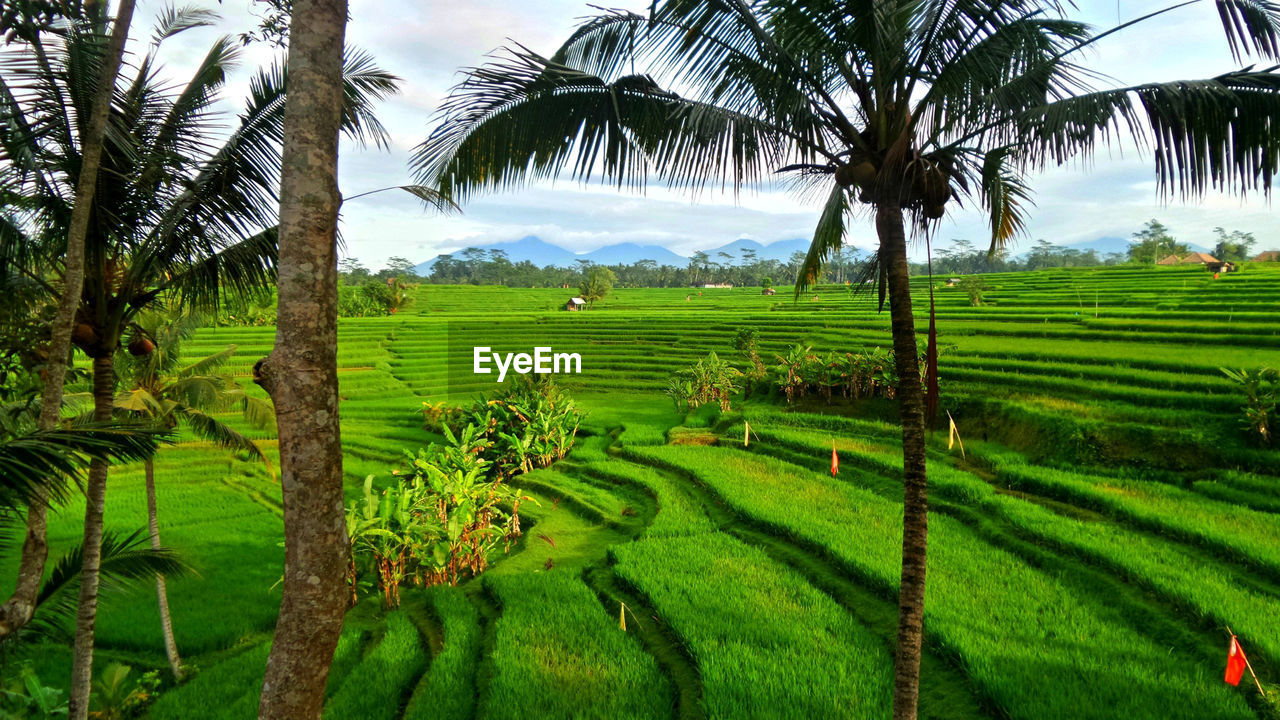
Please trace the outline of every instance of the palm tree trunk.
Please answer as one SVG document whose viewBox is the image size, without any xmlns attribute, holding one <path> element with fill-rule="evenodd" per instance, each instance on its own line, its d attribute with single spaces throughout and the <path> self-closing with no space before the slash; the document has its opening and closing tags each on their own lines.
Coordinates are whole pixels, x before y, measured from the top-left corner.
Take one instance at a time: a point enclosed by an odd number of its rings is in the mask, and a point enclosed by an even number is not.
<svg viewBox="0 0 1280 720">
<path fill-rule="evenodd" d="M 881 262 L 886 263 L 892 333 L 899 387 L 897 391 L 900 407 L 904 461 L 904 500 L 902 565 L 899 599 L 899 615 L 894 674 L 894 720 L 915 720 L 917 715 L 926 571 L 927 526 L 926 459 L 924 398 L 919 370 L 917 340 L 910 295 L 910 283 L 902 208 L 895 205 L 885 205 L 878 208 L 876 221 L 881 251 Z"/>
<path fill-rule="evenodd" d="M 337 303 L 336 234 L 340 197 L 337 184 L 338 143 L 343 96 L 342 69 L 347 0 L 293 0 L 288 61 L 289 85 L 285 116 L 280 198 L 278 308 L 277 341 L 269 356 L 255 365 L 255 380 L 273 397 L 278 423 L 285 538 L 285 561 L 281 607 L 267 666 L 258 717 L 283 720 L 319 720 L 328 673 L 347 607 L 346 573 L 349 547 L 343 510 L 342 464 L 336 367 Z"/>
<path fill-rule="evenodd" d="M 120 0 L 99 87 L 99 92 L 95 98 L 86 134 L 82 138 L 82 159 L 68 236 L 64 270 L 64 283 L 53 325 L 43 390 L 39 429 L 46 430 L 54 428 L 60 419 L 66 370 L 71 352 L 71 334 L 83 287 L 85 260 L 85 240 L 97 181 L 104 135 L 110 108 L 110 90 L 115 84 L 135 4 L 134 0 Z M 26 530 L 14 593 L 0 608 L 0 641 L 31 621 L 47 559 L 47 503 L 36 499 L 28 508 Z"/>
<path fill-rule="evenodd" d="M 85 489 L 86 503 L 83 543 L 83 559 L 76 624 L 69 705 L 69 720 L 86 720 L 90 697 L 95 630 L 99 588 L 102 535 L 108 463 L 103 460 L 93 460 Z M 93 359 L 94 421 L 106 422 L 111 420 L 114 407 L 115 383 L 113 353 L 105 353 Z"/>
<path fill-rule="evenodd" d="M 162 632 L 166 655 L 176 682 L 181 682 L 183 675 L 180 658 L 174 635 L 171 616 L 167 596 L 166 582 L 163 575 L 158 574 L 156 578 L 158 605 L 162 628 Z M 152 550 L 161 550 L 162 546 L 159 538 L 158 518 L 153 459 L 149 458 L 145 462 L 145 481 L 148 512 L 148 523 Z"/>
</svg>

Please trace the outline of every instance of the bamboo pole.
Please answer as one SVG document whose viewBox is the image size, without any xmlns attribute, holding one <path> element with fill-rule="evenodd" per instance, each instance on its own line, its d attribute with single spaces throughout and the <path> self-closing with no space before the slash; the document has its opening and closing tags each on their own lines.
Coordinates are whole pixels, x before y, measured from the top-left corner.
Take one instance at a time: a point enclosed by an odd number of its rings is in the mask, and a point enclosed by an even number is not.
<svg viewBox="0 0 1280 720">
<path fill-rule="evenodd" d="M 1246 666 L 1259 692 L 1264 697 L 1268 697 L 1260 682 L 1248 658 L 1247 653 L 1244 653 L 1241 645 L 1240 647 L 1242 656 L 1245 660 Z M 1232 638 L 1238 646 L 1238 638 L 1227 625 L 1227 630 L 1231 635 Z"/>
</svg>

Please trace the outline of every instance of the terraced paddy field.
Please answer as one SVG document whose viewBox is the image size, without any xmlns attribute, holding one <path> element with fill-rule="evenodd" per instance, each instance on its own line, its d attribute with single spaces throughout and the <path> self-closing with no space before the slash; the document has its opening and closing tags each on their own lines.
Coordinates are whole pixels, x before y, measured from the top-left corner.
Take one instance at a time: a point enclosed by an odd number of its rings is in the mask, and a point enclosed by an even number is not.
<svg viewBox="0 0 1280 720">
<path fill-rule="evenodd" d="M 485 574 L 452 587 L 405 590 L 403 608 L 386 614 L 371 600 L 352 610 L 330 674 L 328 718 L 877 718 L 888 716 L 901 532 L 901 451 L 891 403 L 748 401 L 682 415 L 662 393 L 670 374 L 712 351 L 739 361 L 731 342 L 740 328 L 756 329 L 766 361 L 797 342 L 820 351 L 889 347 L 888 318 L 846 287 L 822 287 L 793 301 L 785 288 L 772 298 L 753 290 L 620 289 L 589 312 L 562 312 L 569 290 L 427 286 L 398 316 L 342 321 L 339 346 L 345 472 L 353 499 L 366 474 L 387 478 L 404 454 L 439 437 L 423 427 L 422 404 L 464 399 L 494 387 L 494 377 L 470 374 L 473 345 L 518 349 L 546 346 L 582 354 L 582 374 L 561 378 L 590 415 L 569 458 L 517 479 L 528 496 L 524 538 Z M 984 306 L 974 307 L 959 288 L 936 287 L 943 400 L 966 444 L 963 457 L 940 431 L 930 440 L 932 503 L 922 716 L 934 718 L 1275 718 L 1280 714 L 1252 688 L 1222 683 L 1228 625 L 1238 634 L 1265 685 L 1280 680 L 1280 453 L 1253 444 L 1240 426 L 1241 391 L 1218 369 L 1280 365 L 1280 268 L 1256 264 L 1217 280 L 1199 268 L 1061 270 L 989 276 Z M 200 672 L 150 707 L 153 718 L 252 718 L 277 603 L 282 558 L 279 490 L 263 468 L 192 441 L 163 450 L 158 462 L 162 535 L 199 573 L 169 582 L 178 645 Z M 164 667 L 154 595 L 146 590 L 109 598 L 99 622 L 100 658 L 152 669 Z M 274 340 L 271 327 L 203 329 L 186 350 L 193 357 L 237 344 L 235 372 L 245 377 Z M 108 524 L 130 530 L 145 523 L 141 470 L 123 467 L 109 481 Z M 69 651 L 47 644 L 31 653 L 45 682 L 65 684 Z M 76 538 L 81 507 L 66 507 L 50 529 L 56 547 Z M 921 280 L 915 298 L 920 327 L 926 327 L 928 286 Z M 842 461 L 838 477 L 827 472 L 833 441 Z M 755 433 L 744 447 L 744 421 Z"/>
</svg>

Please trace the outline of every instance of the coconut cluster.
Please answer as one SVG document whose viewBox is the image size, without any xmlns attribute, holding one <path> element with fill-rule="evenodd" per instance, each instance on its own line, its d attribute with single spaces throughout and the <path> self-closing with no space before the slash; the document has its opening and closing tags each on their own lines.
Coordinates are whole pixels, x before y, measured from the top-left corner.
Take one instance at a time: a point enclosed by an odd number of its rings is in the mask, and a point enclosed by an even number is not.
<svg viewBox="0 0 1280 720">
<path fill-rule="evenodd" d="M 923 156 L 917 153 L 903 165 L 901 172 L 885 174 L 882 161 L 870 156 L 854 156 L 846 163 L 837 166 L 834 171 L 835 180 L 842 188 L 858 187 L 861 202 L 874 202 L 877 197 L 896 196 L 902 206 L 919 208 L 927 218 L 936 219 L 943 217 L 946 204 L 957 195 L 951 181 L 956 178 L 953 158 L 942 156 Z"/>
</svg>

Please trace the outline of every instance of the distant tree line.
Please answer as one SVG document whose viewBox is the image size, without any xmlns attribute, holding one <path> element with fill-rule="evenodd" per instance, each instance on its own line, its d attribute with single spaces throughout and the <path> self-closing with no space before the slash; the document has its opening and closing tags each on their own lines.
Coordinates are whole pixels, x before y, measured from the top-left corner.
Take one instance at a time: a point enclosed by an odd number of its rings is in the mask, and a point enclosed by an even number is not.
<svg viewBox="0 0 1280 720">
<path fill-rule="evenodd" d="M 991 255 L 966 240 L 954 240 L 950 246 L 933 251 L 933 271 L 935 275 L 944 274 L 960 275 L 982 273 L 1019 271 L 1063 267 L 1086 267 L 1127 264 L 1152 265 L 1171 255 L 1181 257 L 1191 253 L 1188 243 L 1177 241 L 1169 228 L 1153 218 L 1131 236 L 1130 243 L 1124 252 L 1102 253 L 1055 245 L 1044 239 L 1037 239 L 1026 254 L 1012 258 L 1004 250 Z M 1253 256 L 1258 242 L 1252 233 L 1235 230 L 1229 232 L 1218 226 L 1214 231 L 1216 242 L 1209 253 L 1218 259 L 1233 262 L 1245 261 Z M 928 273 L 928 263 L 912 263 L 912 274 Z"/>
<path fill-rule="evenodd" d="M 686 287 L 707 284 L 731 284 L 737 286 L 793 285 L 806 254 L 796 251 L 785 261 L 762 257 L 750 248 L 737 254 L 696 252 L 683 267 L 644 259 L 628 264 L 599 265 L 587 260 L 579 260 L 572 266 L 539 265 L 527 260 L 512 262 L 505 250 L 472 248 L 438 256 L 427 275 L 417 275 L 414 264 L 402 257 L 391 257 L 383 269 L 371 272 L 352 257 L 339 263 L 345 285 L 361 285 L 396 278 L 404 281 L 437 284 L 505 285 L 515 287 L 580 287 L 595 267 L 611 269 L 616 287 Z M 1015 257 L 1003 249 L 992 255 L 965 239 L 953 240 L 949 246 L 933 250 L 933 274 L 959 275 L 1034 270 L 1046 268 L 1107 266 L 1130 263 L 1151 265 L 1170 255 L 1182 256 L 1190 252 L 1188 245 L 1175 239 L 1168 227 L 1153 218 L 1132 235 L 1125 252 L 1102 253 L 1057 245 L 1043 239 L 1035 240 L 1028 251 Z M 845 246 L 825 263 L 819 283 L 855 282 L 869 257 L 853 246 Z M 1237 262 L 1251 258 L 1258 243 L 1253 234 L 1237 230 L 1229 232 L 1219 227 L 1214 230 L 1217 243 L 1210 253 L 1218 259 Z M 925 261 L 910 264 L 912 275 L 928 274 L 929 266 Z"/>
<path fill-rule="evenodd" d="M 1064 267 L 1087 267 L 1121 264 L 1130 261 L 1125 253 L 1100 254 L 1094 250 L 1083 250 L 1055 245 L 1044 239 L 1036 240 L 1025 255 L 1012 257 L 1005 249 L 990 255 L 986 249 L 977 248 L 969 240 L 959 239 L 952 241 L 951 245 L 933 251 L 932 270 L 935 275 L 962 275 L 982 273 L 1006 272 Z M 915 262 L 911 264 L 912 275 L 920 275 L 929 273 L 929 265 L 925 262 Z"/>
<path fill-rule="evenodd" d="M 516 287 L 580 287 L 590 276 L 593 268 L 606 268 L 614 274 L 614 287 L 684 287 L 706 284 L 732 284 L 736 286 L 759 286 L 763 284 L 793 285 L 805 255 L 796 251 L 785 261 L 760 257 L 756 251 L 747 249 L 738 254 L 696 252 L 684 266 L 665 265 L 646 258 L 630 264 L 601 265 L 582 259 L 569 267 L 551 265 L 539 266 L 528 260 L 512 262 L 506 252 L 499 249 L 467 248 L 456 253 L 440 255 L 432 265 L 430 272 L 423 276 L 417 274 L 412 263 L 402 257 L 391 258 L 382 270 L 371 272 L 353 258 L 343 260 L 340 265 L 344 283 L 357 285 L 391 278 L 436 284 L 504 285 Z M 854 279 L 864 259 L 859 250 L 850 246 L 843 249 L 824 266 L 821 282 L 840 283 Z"/>
</svg>

